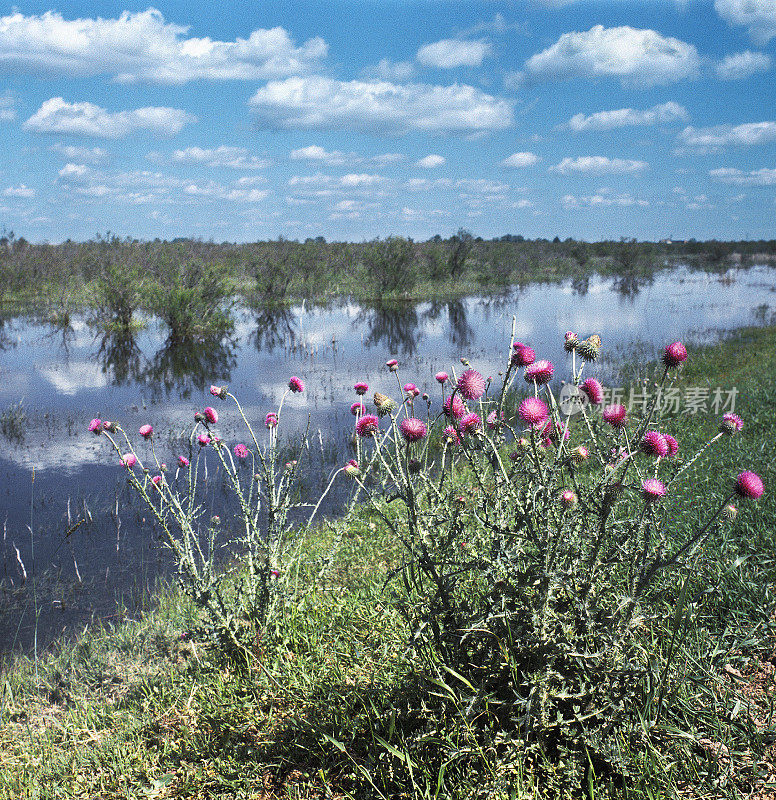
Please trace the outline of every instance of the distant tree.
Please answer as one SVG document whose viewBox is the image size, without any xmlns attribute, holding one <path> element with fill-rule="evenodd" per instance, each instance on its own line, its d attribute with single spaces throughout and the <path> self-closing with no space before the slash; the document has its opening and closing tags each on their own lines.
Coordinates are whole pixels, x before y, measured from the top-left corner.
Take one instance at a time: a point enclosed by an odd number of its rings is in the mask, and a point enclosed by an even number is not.
<svg viewBox="0 0 776 800">
<path fill-rule="evenodd" d="M 473 248 L 474 242 L 472 234 L 468 231 L 464 229 L 459 229 L 457 233 L 449 239 L 448 265 L 448 273 L 450 277 L 455 277 L 462 269 Z"/>
</svg>

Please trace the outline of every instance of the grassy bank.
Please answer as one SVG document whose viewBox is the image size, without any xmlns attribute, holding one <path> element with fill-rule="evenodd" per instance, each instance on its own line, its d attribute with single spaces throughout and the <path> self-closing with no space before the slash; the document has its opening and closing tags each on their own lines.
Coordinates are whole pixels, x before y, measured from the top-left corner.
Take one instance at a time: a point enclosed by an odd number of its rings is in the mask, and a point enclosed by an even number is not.
<svg viewBox="0 0 776 800">
<path fill-rule="evenodd" d="M 472 742 L 444 716 L 456 700 L 449 685 L 430 687 L 415 656 L 406 650 L 406 623 L 388 598 L 393 586 L 385 578 L 402 555 L 380 518 L 361 509 L 351 518 L 308 531 L 303 573 L 281 577 L 287 589 L 285 609 L 265 641 L 255 642 L 255 664 L 247 674 L 218 661 L 196 636 L 196 611 L 174 591 L 162 591 L 142 617 L 109 629 L 90 630 L 38 662 L 20 658 L 0 679 L 0 798 L 331 797 L 538 797 L 537 772 L 507 740 L 497 752 L 481 754 L 482 771 L 468 775 L 438 762 L 439 744 L 469 748 Z M 728 490 L 731 476 L 747 468 L 763 476 L 767 494 L 755 505 L 743 503 L 731 532 L 710 539 L 690 574 L 668 575 L 651 597 L 656 648 L 681 643 L 667 716 L 635 758 L 641 769 L 623 781 L 589 772 L 586 788 L 589 796 L 633 798 L 750 796 L 773 780 L 772 715 L 776 557 L 774 549 L 776 467 L 772 462 L 776 414 L 776 328 L 746 330 L 718 345 L 694 350 L 681 371 L 680 387 L 738 388 L 736 410 L 746 421 L 742 434 L 716 443 L 709 459 L 688 470 L 677 490 L 678 501 L 700 509 Z M 683 453 L 691 453 L 717 431 L 718 413 L 695 417 L 669 416 L 662 427 L 680 440 Z M 676 637 L 658 635 L 671 629 L 682 583 L 689 610 Z M 632 382 L 653 381 L 657 369 L 627 373 Z M 570 796 L 557 785 L 547 797 Z M 551 785 L 552 775 L 542 774 L 542 785 Z"/>
</svg>

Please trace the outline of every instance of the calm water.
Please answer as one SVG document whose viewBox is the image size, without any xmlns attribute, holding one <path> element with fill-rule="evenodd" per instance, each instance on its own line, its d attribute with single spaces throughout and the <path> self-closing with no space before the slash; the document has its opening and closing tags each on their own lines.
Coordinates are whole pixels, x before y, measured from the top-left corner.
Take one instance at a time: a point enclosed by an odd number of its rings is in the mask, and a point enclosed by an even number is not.
<svg viewBox="0 0 776 800">
<path fill-rule="evenodd" d="M 195 411 L 212 403 L 222 412 L 221 435 L 233 442 L 242 439 L 233 416 L 207 393 L 211 383 L 227 383 L 261 433 L 266 412 L 276 408 L 290 375 L 298 375 L 307 383 L 305 393 L 288 398 L 284 407 L 285 432 L 301 432 L 309 417 L 319 451 L 306 481 L 315 488 L 331 464 L 349 458 L 346 441 L 354 422 L 349 412 L 355 380 L 367 380 L 371 389 L 397 396 L 395 379 L 383 367 L 389 357 L 401 359 L 400 377 L 437 397 L 433 374 L 467 357 L 483 374 L 495 376 L 505 361 L 513 315 L 517 316 L 516 337 L 556 364 L 556 375 L 564 377 L 563 333 L 601 334 L 607 359 L 595 368 L 601 373 L 635 348 L 650 355 L 670 340 L 709 341 L 736 327 L 771 321 L 776 310 L 776 268 L 756 267 L 717 275 L 681 270 L 662 273 L 639 285 L 594 277 L 582 284 L 532 285 L 494 297 L 383 307 L 341 303 L 322 308 L 238 312 L 234 336 L 215 347 L 167 347 L 164 329 L 153 320 L 131 341 L 103 337 L 81 316 L 63 330 L 27 317 L 6 318 L 0 330 L 0 413 L 21 400 L 27 417 L 21 439 L 0 437 L 0 523 L 3 527 L 0 549 L 0 652 L 31 645 L 37 612 L 39 646 L 65 631 L 83 627 L 94 618 L 137 613 L 139 599 L 168 565 L 166 554 L 158 548 L 152 526 L 127 492 L 124 475 L 106 441 L 86 431 L 92 417 L 118 420 L 129 432 L 148 422 L 154 426 L 163 459 L 172 464 Z M 214 513 L 220 509 L 216 481 L 209 496 Z"/>
</svg>

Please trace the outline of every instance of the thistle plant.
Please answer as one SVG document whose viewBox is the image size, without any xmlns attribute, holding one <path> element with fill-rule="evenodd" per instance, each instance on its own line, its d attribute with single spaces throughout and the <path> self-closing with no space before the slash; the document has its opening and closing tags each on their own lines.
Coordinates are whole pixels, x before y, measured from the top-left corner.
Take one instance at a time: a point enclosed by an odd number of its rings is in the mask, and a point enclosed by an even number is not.
<svg viewBox="0 0 776 800">
<path fill-rule="evenodd" d="M 93 419 L 88 429 L 108 440 L 127 474 L 127 480 L 156 523 L 163 543 L 173 554 L 179 586 L 205 614 L 208 622 L 205 629 L 229 657 L 245 664 L 252 662 L 265 628 L 282 603 L 281 596 L 298 553 L 287 540 L 294 512 L 304 509 L 308 524 L 312 521 L 341 470 L 336 471 L 315 504 L 306 504 L 295 498 L 295 486 L 307 442 L 307 431 L 302 438 L 295 458 L 281 465 L 278 435 L 286 396 L 304 392 L 304 383 L 296 376 L 292 377 L 276 411 L 268 412 L 265 419 L 266 435 L 261 441 L 237 399 L 225 386 L 211 386 L 210 392 L 217 400 L 229 402 L 245 428 L 246 440 L 230 446 L 218 435 L 219 412 L 211 405 L 196 413 L 185 452 L 177 456 L 174 471 L 159 460 L 153 426 L 145 424 L 137 431 L 145 443 L 136 449 L 126 431 L 118 423 Z M 205 486 L 214 458 L 235 511 L 235 527 L 226 526 L 220 515 L 211 515 L 207 508 Z M 219 556 L 228 544 L 240 557 L 236 564 L 228 567 Z"/>
<path fill-rule="evenodd" d="M 642 415 L 632 417 L 621 404 L 602 408 L 603 386 L 585 373 L 602 348 L 598 335 L 584 339 L 566 333 L 565 349 L 571 358 L 570 385 L 581 400 L 579 409 L 567 410 L 550 386 L 556 368 L 523 343 L 511 341 L 499 389 L 467 363 L 461 375 L 440 373 L 434 377 L 442 386 L 441 411 L 433 414 L 434 401 L 419 402 L 414 391 L 407 392 L 395 358 L 385 364 L 396 375 L 399 403 L 384 394 L 375 395 L 376 414 L 358 414 L 355 429 L 358 468 L 351 473 L 373 510 L 403 545 L 403 562 L 389 575 L 393 598 L 409 623 L 412 647 L 426 666 L 431 696 L 441 697 L 440 686 L 457 688 L 455 727 L 471 737 L 464 745 L 459 737 L 450 758 L 517 739 L 524 751 L 543 763 L 563 764 L 579 778 L 589 768 L 609 767 L 626 774 L 628 753 L 638 751 L 645 732 L 659 720 L 670 676 L 672 645 L 649 638 L 662 635 L 647 600 L 671 575 L 691 567 L 709 536 L 736 516 L 732 498 L 756 500 L 763 492 L 762 480 L 752 472 L 742 472 L 694 530 L 678 528 L 669 512 L 680 477 L 719 439 L 737 434 L 744 422 L 735 415 L 724 415 L 718 434 L 697 453 L 682 459 L 680 442 L 661 431 L 657 398 L 688 355 L 679 341 L 665 348 L 660 389 Z"/>
</svg>

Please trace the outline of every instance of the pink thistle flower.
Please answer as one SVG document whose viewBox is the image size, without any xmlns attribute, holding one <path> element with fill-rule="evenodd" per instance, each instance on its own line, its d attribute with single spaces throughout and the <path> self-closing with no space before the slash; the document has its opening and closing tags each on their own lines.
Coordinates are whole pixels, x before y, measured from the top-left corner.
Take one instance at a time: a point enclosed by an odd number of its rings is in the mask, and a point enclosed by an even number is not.
<svg viewBox="0 0 776 800">
<path fill-rule="evenodd" d="M 488 416 L 486 422 L 488 429 L 495 430 L 499 428 L 503 423 L 505 419 L 503 410 L 501 413 L 499 418 L 497 414 L 496 410 L 492 410 Z"/>
<path fill-rule="evenodd" d="M 511 363 L 516 366 L 521 366 L 525 367 L 531 364 L 535 361 L 535 351 L 528 346 L 520 342 L 515 342 L 513 345 L 513 353 L 511 359 Z"/>
<path fill-rule="evenodd" d="M 663 362 L 668 367 L 675 367 L 687 359 L 688 354 L 686 348 L 682 343 L 677 341 L 667 346 L 666 347 L 663 354 Z"/>
<path fill-rule="evenodd" d="M 386 362 L 386 366 L 390 369 L 389 370 L 393 372 L 397 371 L 398 367 L 398 360 L 396 359 L 391 359 Z"/>
<path fill-rule="evenodd" d="M 216 410 L 212 407 L 205 407 L 203 414 L 207 422 L 211 424 L 216 424 L 218 421 L 218 414 Z"/>
<path fill-rule="evenodd" d="M 581 464 L 589 458 L 589 452 L 587 448 L 583 446 L 578 446 L 571 454 L 571 461 L 576 464 Z"/>
<path fill-rule="evenodd" d="M 137 462 L 137 457 L 132 453 L 127 453 L 122 456 L 122 461 L 123 465 L 127 468 L 132 468 Z"/>
<path fill-rule="evenodd" d="M 278 418 L 276 412 L 268 412 L 265 418 L 265 426 L 270 429 L 277 427 L 278 423 Z"/>
<path fill-rule="evenodd" d="M 764 491 L 764 487 L 762 479 L 755 473 L 751 471 L 744 471 L 737 476 L 735 490 L 738 495 L 742 497 L 755 500 L 760 498 Z"/>
<path fill-rule="evenodd" d="M 363 382 L 358 382 L 354 385 L 354 389 L 357 395 L 362 396 L 368 391 L 369 387 L 367 383 Z"/>
<path fill-rule="evenodd" d="M 182 456 L 178 456 L 178 461 L 179 467 L 183 468 L 188 467 L 190 463 L 189 459 L 184 456 L 180 455 Z"/>
<path fill-rule="evenodd" d="M 640 447 L 641 451 L 649 455 L 663 457 L 667 455 L 669 451 L 669 446 L 664 436 L 655 430 L 650 430 L 645 433 L 640 443 Z"/>
<path fill-rule="evenodd" d="M 528 383 L 534 382 L 538 385 L 543 385 L 549 383 L 553 376 L 554 371 L 554 367 L 552 363 L 546 360 L 539 360 L 532 363 L 525 367 L 524 378 Z"/>
<path fill-rule="evenodd" d="M 420 420 L 416 418 L 404 418 L 400 424 L 400 431 L 402 435 L 407 442 L 416 442 L 422 440 L 427 434 L 427 429 L 425 424 Z"/>
<path fill-rule="evenodd" d="M 149 423 L 144 425 L 139 428 L 139 433 L 143 438 L 148 439 L 152 436 L 153 432 L 153 428 Z"/>
<path fill-rule="evenodd" d="M 377 416 L 370 414 L 366 414 L 360 418 L 356 424 L 356 433 L 362 438 L 372 435 L 378 431 L 378 426 L 379 424 Z"/>
<path fill-rule="evenodd" d="M 545 402 L 538 398 L 532 397 L 528 397 L 522 401 L 519 407 L 518 412 L 519 418 L 532 427 L 537 427 L 544 424 L 549 416 L 549 409 Z"/>
<path fill-rule="evenodd" d="M 723 415 L 722 423 L 720 423 L 719 430 L 727 435 L 733 435 L 741 431 L 743 427 L 743 421 L 740 416 L 734 413 L 727 413 Z"/>
<path fill-rule="evenodd" d="M 440 371 L 435 374 L 435 380 L 441 384 L 443 384 L 447 381 L 449 377 L 448 373 L 444 372 L 445 371 Z"/>
<path fill-rule="evenodd" d="M 600 405 L 603 401 L 603 388 L 599 381 L 593 378 L 588 378 L 579 386 L 580 390 L 585 394 L 593 405 Z"/>
<path fill-rule="evenodd" d="M 234 448 L 234 455 L 240 459 L 245 459 L 249 454 L 248 448 L 242 443 L 238 443 Z"/>
<path fill-rule="evenodd" d="M 667 453 L 668 457 L 673 457 L 677 455 L 679 447 L 678 441 L 670 434 L 663 434 L 663 437 L 666 442 L 668 449 Z"/>
<path fill-rule="evenodd" d="M 403 391 L 408 395 L 414 397 L 419 396 L 420 392 L 417 387 L 414 383 L 408 383 L 403 386 Z"/>
<path fill-rule="evenodd" d="M 606 407 L 603 411 L 603 420 L 616 429 L 621 429 L 625 427 L 627 423 L 627 411 L 624 405 L 615 404 Z"/>
<path fill-rule="evenodd" d="M 443 408 L 445 415 L 450 418 L 460 419 L 466 412 L 466 407 L 462 400 L 457 395 L 453 395 L 444 401 Z"/>
<path fill-rule="evenodd" d="M 207 435 L 203 433 L 198 436 L 198 442 L 201 447 L 205 447 L 211 442 L 211 438 Z"/>
<path fill-rule="evenodd" d="M 211 385 L 209 390 L 212 395 L 221 399 L 225 399 L 227 394 L 227 386 L 221 386 Z"/>
<path fill-rule="evenodd" d="M 571 489 L 567 489 L 562 492 L 561 497 L 561 502 L 564 507 L 567 508 L 574 506 L 578 501 L 577 495 Z"/>
<path fill-rule="evenodd" d="M 354 459 L 350 459 L 343 468 L 343 471 L 350 477 L 354 477 L 360 475 L 361 471 L 357 461 Z"/>
<path fill-rule="evenodd" d="M 289 389 L 294 393 L 300 393 L 304 391 L 304 383 L 301 379 L 296 376 L 292 376 L 289 380 L 288 385 Z"/>
<path fill-rule="evenodd" d="M 472 369 L 467 369 L 459 378 L 457 384 L 458 390 L 465 399 L 472 400 L 478 400 L 485 393 L 486 387 L 486 383 L 484 377 L 477 371 Z"/>
<path fill-rule="evenodd" d="M 97 435 L 101 435 L 103 428 L 103 422 L 99 419 L 95 418 L 89 423 L 88 430 L 93 433 Z"/>
<path fill-rule="evenodd" d="M 456 427 L 452 425 L 448 425 L 443 431 L 442 436 L 442 441 L 457 445 L 463 442 Z"/>
<path fill-rule="evenodd" d="M 355 416 L 361 415 L 366 412 L 366 408 L 361 401 L 356 401 L 351 405 L 350 410 L 351 414 Z"/>
<path fill-rule="evenodd" d="M 482 429 L 482 422 L 479 416 L 475 413 L 468 413 L 459 420 L 459 427 L 462 432 L 469 434 L 473 434 Z"/>
<path fill-rule="evenodd" d="M 576 333 L 569 331 L 565 333 L 564 342 L 564 348 L 568 353 L 572 352 L 576 348 L 579 343 L 579 339 Z"/>
<path fill-rule="evenodd" d="M 654 478 L 644 480 L 642 484 L 642 495 L 647 502 L 651 502 L 656 501 L 665 496 L 666 492 L 666 488 L 662 481 Z"/>
<path fill-rule="evenodd" d="M 162 476 L 160 474 L 153 476 L 151 479 L 152 483 L 158 487 L 162 482 Z"/>
</svg>

